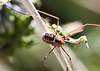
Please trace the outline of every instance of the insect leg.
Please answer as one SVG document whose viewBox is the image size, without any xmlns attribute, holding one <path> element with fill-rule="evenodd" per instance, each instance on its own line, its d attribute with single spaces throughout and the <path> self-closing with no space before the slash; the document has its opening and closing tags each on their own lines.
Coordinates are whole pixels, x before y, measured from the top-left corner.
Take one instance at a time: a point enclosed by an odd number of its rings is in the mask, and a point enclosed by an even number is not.
<svg viewBox="0 0 100 71">
<path fill-rule="evenodd" d="M 61 54 L 63 58 L 66 65 L 66 69 L 67 67 L 66 71 L 68 71 L 68 67 L 65 59 L 64 56 L 61 51 L 59 47 L 59 49 Z"/>
<path fill-rule="evenodd" d="M 53 42 L 55 42 L 56 37 L 57 35 L 59 23 L 59 17 L 57 20 L 57 28 L 55 33 L 56 33 L 55 37 Z"/>
<path fill-rule="evenodd" d="M 53 28 L 53 29 L 55 33 L 55 30 L 51 24 L 42 17 L 41 16 L 42 20 L 43 20 Z"/>
<path fill-rule="evenodd" d="M 39 12 L 49 16 L 54 18 L 57 19 L 57 30 L 58 28 L 59 22 L 59 18 L 50 14 L 47 13 L 39 10 L 36 10 Z M 12 8 L 7 5 L 6 6 L 11 9 L 20 14 L 27 15 L 28 16 L 32 16 L 29 14 L 20 12 Z M 41 17 L 44 21 L 48 23 L 53 29 L 56 35 L 58 33 L 54 30 L 53 26 L 42 17 Z"/>
<path fill-rule="evenodd" d="M 71 65 L 72 71 L 73 69 L 73 65 L 71 59 L 71 58 L 68 53 L 67 53 L 63 47 L 61 47 L 66 54 L 69 58 Z"/>
<path fill-rule="evenodd" d="M 38 10 L 37 11 L 39 12 L 46 15 L 51 17 L 57 19 L 57 26 L 59 26 L 59 18 L 55 16 L 42 11 Z"/>
<path fill-rule="evenodd" d="M 52 50 L 46 55 L 42 61 L 41 65 L 39 66 L 42 67 L 42 65 L 45 60 L 49 55 L 56 47 L 52 48 L 54 49 L 50 49 Z"/>
<path fill-rule="evenodd" d="M 63 36 L 63 37 L 73 32 L 82 28 L 90 25 L 93 26 L 100 26 L 99 24 L 86 24 L 82 26 L 71 31 Z"/>
<path fill-rule="evenodd" d="M 46 15 L 51 17 L 57 19 L 57 29 L 58 31 L 59 22 L 59 18 L 55 16 L 42 11 L 38 10 L 37 11 L 39 12 Z M 50 24 L 50 26 L 51 26 L 51 25 Z"/>
<path fill-rule="evenodd" d="M 83 32 L 83 30 L 81 30 L 72 34 L 70 34 L 63 38 L 65 39 L 69 37 L 78 33 Z"/>
</svg>

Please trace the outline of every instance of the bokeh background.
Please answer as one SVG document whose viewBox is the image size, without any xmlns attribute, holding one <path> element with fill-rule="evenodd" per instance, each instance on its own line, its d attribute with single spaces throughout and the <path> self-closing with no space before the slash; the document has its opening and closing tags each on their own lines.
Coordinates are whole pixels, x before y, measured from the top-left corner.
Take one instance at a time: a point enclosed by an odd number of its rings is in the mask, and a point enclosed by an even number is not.
<svg viewBox="0 0 100 71">
<path fill-rule="evenodd" d="M 1 6 L 3 7 L 0 7 L 0 71 L 63 71 L 63 70 L 60 65 L 53 53 L 51 53 L 44 63 L 48 65 L 48 67 L 42 67 L 40 68 L 41 61 L 50 50 L 49 45 L 42 41 L 40 31 L 34 20 L 30 17 L 20 14 L 19 14 L 13 10 L 12 10 L 5 6 Z M 37 9 L 41 10 L 56 16 L 60 18 L 60 24 L 62 27 L 65 33 L 67 33 L 69 29 L 78 24 L 81 22 L 83 24 L 89 23 L 96 24 L 100 24 L 100 1 L 98 0 L 32 0 L 34 4 Z M 77 44 L 77 45 L 69 43 L 66 43 L 66 45 L 68 45 L 78 58 L 79 58 L 89 71 L 100 71 L 100 31 L 100 27 L 90 26 L 88 26 L 84 28 L 84 32 L 76 34 L 77 35 L 71 36 L 74 38 L 78 38 L 83 35 L 86 35 L 88 39 L 88 42 L 90 47 L 90 51 L 86 48 L 85 44 Z M 9 6 L 18 11 L 25 13 L 27 12 L 25 8 L 22 3 L 18 0 L 12 0 L 11 2 L 7 4 Z M 51 18 L 48 16 L 41 14 L 41 16 L 47 19 L 52 23 L 56 23 L 56 19 L 52 18 Z M 74 24 L 71 27 L 69 24 L 69 23 Z"/>
</svg>

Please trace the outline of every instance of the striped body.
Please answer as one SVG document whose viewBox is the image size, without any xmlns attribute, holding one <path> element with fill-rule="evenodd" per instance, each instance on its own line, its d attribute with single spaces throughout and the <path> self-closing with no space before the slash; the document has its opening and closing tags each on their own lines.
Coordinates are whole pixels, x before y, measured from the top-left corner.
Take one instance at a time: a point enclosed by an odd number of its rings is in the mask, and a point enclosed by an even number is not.
<svg viewBox="0 0 100 71">
<path fill-rule="evenodd" d="M 65 42 L 62 40 L 60 36 L 56 36 L 56 38 L 54 42 L 55 35 L 50 33 L 45 33 L 42 38 L 43 41 L 56 47 L 57 46 L 58 47 L 62 47 L 62 44 L 63 46 Z"/>
</svg>

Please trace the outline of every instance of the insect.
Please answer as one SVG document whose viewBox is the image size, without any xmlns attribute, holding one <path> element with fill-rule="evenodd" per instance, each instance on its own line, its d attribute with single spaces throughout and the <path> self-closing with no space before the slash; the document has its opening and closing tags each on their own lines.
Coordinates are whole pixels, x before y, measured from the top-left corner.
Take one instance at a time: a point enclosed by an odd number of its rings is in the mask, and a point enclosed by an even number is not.
<svg viewBox="0 0 100 71">
<path fill-rule="evenodd" d="M 46 23 L 48 23 L 51 27 L 53 29 L 54 33 L 49 33 L 47 32 L 43 34 L 42 39 L 44 42 L 46 42 L 46 43 L 50 44 L 55 47 L 53 49 L 51 49 L 51 51 L 44 57 L 43 61 L 42 60 L 41 67 L 46 58 L 49 56 L 49 55 L 57 46 L 58 48 L 62 48 L 63 51 L 66 53 L 67 56 L 67 55 L 70 61 L 71 67 L 73 71 L 73 66 L 70 55 L 65 51 L 65 49 L 62 47 L 65 44 L 65 42 L 70 42 L 70 43 L 81 43 L 84 42 L 89 50 L 89 47 L 87 42 L 87 39 L 86 36 L 82 36 L 79 39 L 73 39 L 69 37 L 74 35 L 73 35 L 82 32 L 83 30 L 80 30 L 82 28 L 86 26 L 91 25 L 91 26 L 100 26 L 99 24 L 86 24 L 69 32 L 70 32 L 62 36 L 62 35 L 59 34 L 59 32 L 60 30 L 58 29 L 58 26 L 59 26 L 59 18 L 50 14 L 47 14 L 47 13 L 38 10 L 39 12 L 47 15 L 54 18 L 57 19 L 57 26 L 56 29 L 48 22 L 44 18 L 42 18 Z M 73 32 L 77 30 L 80 30 L 80 31 L 76 32 L 75 33 L 72 33 Z M 68 71 L 68 67 L 67 67 L 67 71 Z M 71 34 L 72 33 L 72 34 Z"/>
<path fill-rule="evenodd" d="M 55 47 L 52 49 L 51 50 L 44 58 L 42 61 L 41 65 L 42 67 L 42 65 L 45 60 L 53 50 L 57 47 L 62 49 L 68 57 L 71 65 L 72 70 L 73 70 L 73 66 L 72 61 L 70 56 L 65 50 L 63 47 L 63 44 L 64 46 L 65 42 L 76 43 L 80 43 L 84 42 L 89 49 L 89 47 L 87 41 L 87 40 L 86 36 L 81 36 L 80 38 L 76 39 L 71 38 L 70 36 L 74 36 L 73 35 L 81 32 L 84 31 L 79 29 L 89 25 L 94 26 L 100 26 L 100 25 L 96 24 L 86 24 L 80 27 L 75 29 L 76 30 L 73 30 L 70 32 L 66 34 L 61 35 L 59 31 L 60 31 L 58 27 L 59 25 L 59 18 L 50 14 L 44 12 L 39 10 L 36 10 L 39 12 L 54 18 L 57 19 L 57 24 L 56 28 L 52 27 L 54 26 L 52 25 L 42 17 L 41 17 L 49 26 L 50 24 L 50 26 L 53 30 L 53 32 L 51 33 L 47 32 L 42 35 L 42 37 L 43 41 L 47 43 L 52 45 L 53 46 Z M 77 30 L 80 30 L 78 32 L 74 32 Z M 67 71 L 68 71 L 68 67 L 66 66 L 67 67 Z"/>
<path fill-rule="evenodd" d="M 83 30 L 80 30 L 81 28 L 82 28 L 89 25 L 94 26 L 100 26 L 100 25 L 96 24 L 86 24 L 80 27 L 75 29 L 68 33 L 64 35 L 60 35 L 60 31 L 59 33 L 60 30 L 58 29 L 59 23 L 59 18 L 50 14 L 44 13 L 46 12 L 39 11 L 39 12 L 47 15 L 56 19 L 57 19 L 57 27 L 55 28 L 48 22 L 43 18 L 42 19 L 47 23 L 50 25 L 54 32 L 52 33 L 47 32 L 43 34 L 42 39 L 42 40 L 48 44 L 50 44 L 55 47 L 52 49 L 51 50 L 44 58 L 41 64 L 42 67 L 42 65 L 45 60 L 49 55 L 56 47 L 60 48 L 65 52 L 68 57 L 69 58 L 72 70 L 73 70 L 73 66 L 70 55 L 68 54 L 62 46 L 66 43 L 64 42 L 76 43 L 80 43 L 84 42 L 86 45 L 88 49 L 89 47 L 87 41 L 87 40 L 86 36 L 82 36 L 78 39 L 74 39 L 69 36 L 73 36 L 75 34 L 82 32 Z M 74 31 L 79 30 L 78 32 L 76 32 Z M 67 71 L 68 71 L 68 67 L 67 66 Z M 73 31 L 74 33 L 72 33 Z"/>
</svg>

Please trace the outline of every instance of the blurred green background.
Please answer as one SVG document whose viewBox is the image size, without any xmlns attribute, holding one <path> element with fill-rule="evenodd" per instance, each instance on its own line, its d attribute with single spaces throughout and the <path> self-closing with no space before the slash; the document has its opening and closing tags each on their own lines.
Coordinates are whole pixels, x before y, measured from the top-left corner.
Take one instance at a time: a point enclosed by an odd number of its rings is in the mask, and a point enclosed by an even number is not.
<svg viewBox="0 0 100 71">
<path fill-rule="evenodd" d="M 42 41 L 40 31 L 38 27 L 32 18 L 21 14 L 19 14 L 10 9 L 5 6 L 2 6 L 0 9 L 0 69 L 1 69 L 0 71 L 63 71 L 63 70 L 57 60 L 53 53 L 51 53 L 44 63 L 45 64 L 49 66 L 47 67 L 42 67 L 40 68 L 41 61 L 50 50 L 49 45 Z M 67 24 L 71 22 L 78 21 L 82 22 L 84 24 L 88 23 L 99 24 L 100 22 L 100 4 L 99 6 L 100 1 L 98 0 L 56 0 L 32 0 L 37 9 L 41 10 L 56 16 L 60 18 L 60 24 L 63 28 L 63 30 L 68 32 Z M 86 47 L 85 44 L 77 44 L 75 49 L 75 44 L 65 43 L 70 46 L 70 47 L 77 57 L 81 60 L 88 70 L 89 71 L 100 71 L 100 31 L 100 27 L 90 26 L 88 26 L 84 28 L 84 32 L 76 34 L 77 35 L 71 36 L 74 38 L 78 38 L 83 35 L 86 35 L 87 37 L 90 48 L 90 52 Z M 24 7 L 22 3 L 18 0 L 12 0 L 8 5 L 21 12 L 27 12 Z M 49 19 L 51 23 L 56 23 L 56 19 L 51 18 L 45 15 L 41 14 L 42 17 Z M 74 27 L 70 26 L 68 27 L 72 28 Z M 73 25 L 77 25 L 75 24 L 73 23 Z"/>
</svg>

